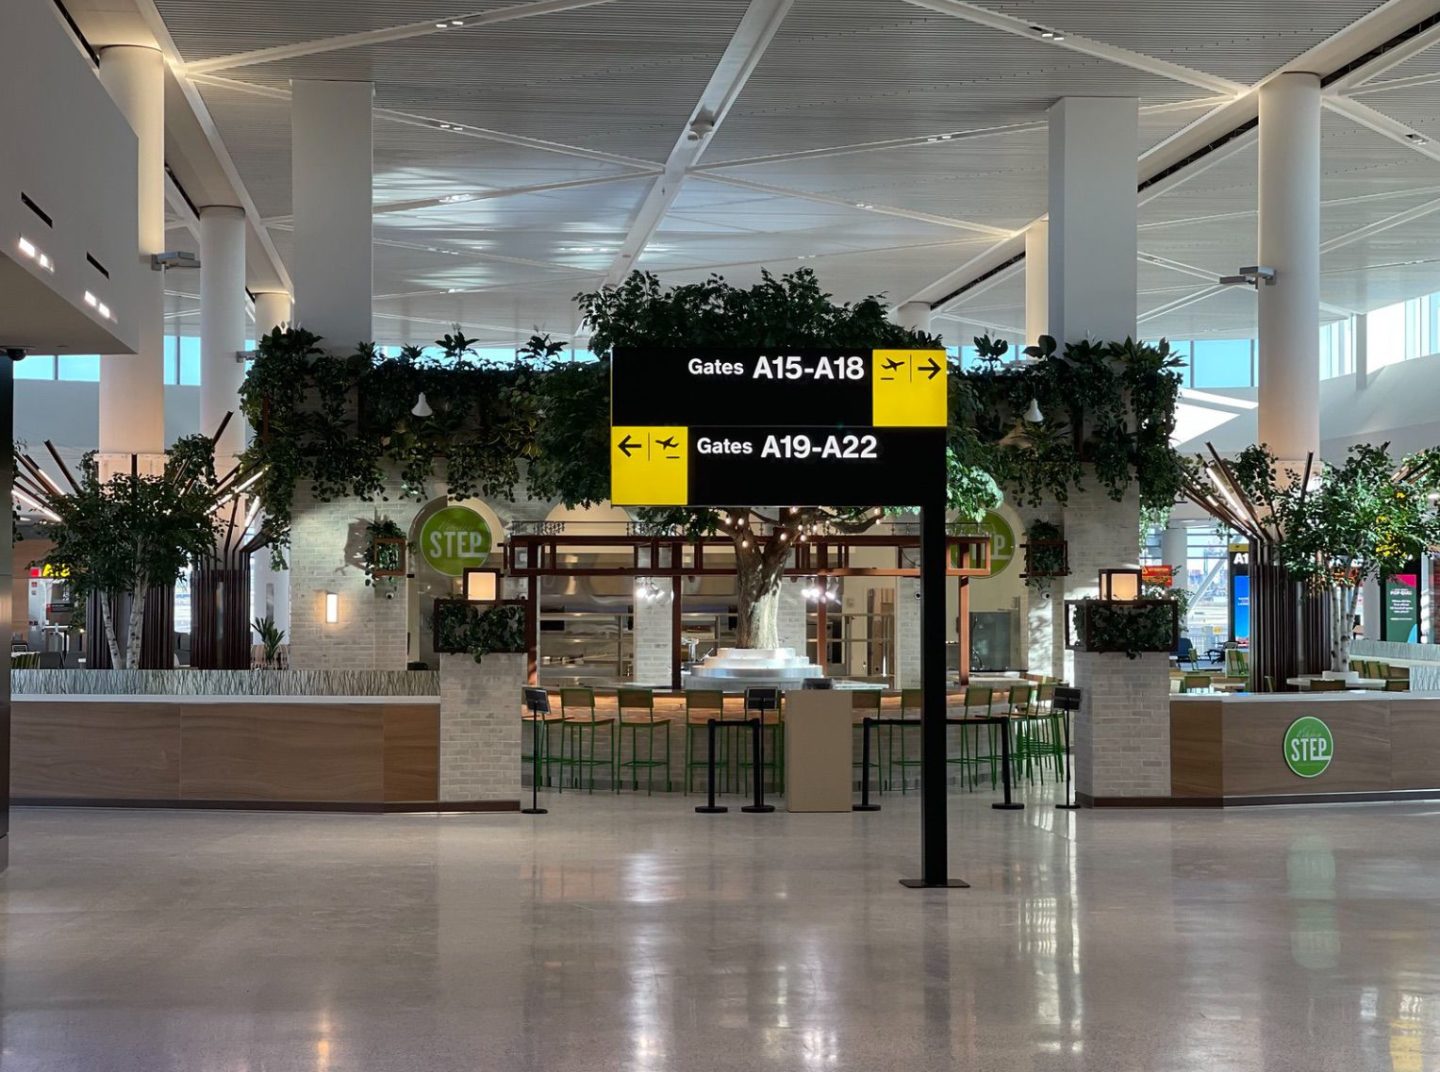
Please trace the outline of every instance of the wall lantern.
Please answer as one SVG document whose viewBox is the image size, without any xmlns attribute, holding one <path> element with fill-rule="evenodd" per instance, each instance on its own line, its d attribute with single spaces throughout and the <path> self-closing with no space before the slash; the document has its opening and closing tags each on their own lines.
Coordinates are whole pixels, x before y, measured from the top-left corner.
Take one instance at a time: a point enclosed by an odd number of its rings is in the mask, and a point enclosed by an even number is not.
<svg viewBox="0 0 1440 1072">
<path fill-rule="evenodd" d="M 332 592 L 325 592 L 325 620 L 327 624 L 334 624 L 338 623 L 338 593 Z"/>
<path fill-rule="evenodd" d="M 1141 579 L 1142 573 L 1139 568 L 1118 568 L 1099 570 L 1099 581 L 1100 599 L 1110 601 L 1137 601 L 1141 595 Z"/>
<path fill-rule="evenodd" d="M 468 602 L 490 604 L 498 603 L 500 599 L 500 573 L 499 569 L 467 568 L 463 570 L 463 598 Z"/>
</svg>

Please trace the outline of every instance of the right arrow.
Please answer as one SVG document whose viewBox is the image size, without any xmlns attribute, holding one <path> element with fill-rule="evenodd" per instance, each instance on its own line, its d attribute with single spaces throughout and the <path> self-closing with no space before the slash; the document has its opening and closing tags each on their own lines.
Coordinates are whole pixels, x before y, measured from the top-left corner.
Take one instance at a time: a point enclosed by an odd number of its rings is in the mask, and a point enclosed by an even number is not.
<svg viewBox="0 0 1440 1072">
<path fill-rule="evenodd" d="M 639 449 L 640 444 L 632 441 L 631 437 L 628 433 L 618 444 L 618 448 L 629 458 L 635 450 Z"/>
<path fill-rule="evenodd" d="M 942 368 L 932 355 L 929 364 L 920 366 L 920 371 L 925 371 L 929 373 L 928 379 L 932 379 L 940 372 Z"/>
</svg>

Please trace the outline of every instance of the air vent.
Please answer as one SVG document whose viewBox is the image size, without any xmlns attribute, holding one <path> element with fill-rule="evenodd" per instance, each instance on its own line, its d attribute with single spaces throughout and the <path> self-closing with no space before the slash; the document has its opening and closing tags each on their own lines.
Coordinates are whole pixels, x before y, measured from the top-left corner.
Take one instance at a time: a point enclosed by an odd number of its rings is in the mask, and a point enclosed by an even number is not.
<svg viewBox="0 0 1440 1072">
<path fill-rule="evenodd" d="M 86 258 L 90 265 L 96 269 L 101 275 L 108 279 L 110 278 L 110 274 L 106 268 L 91 254 L 87 252 Z"/>
<path fill-rule="evenodd" d="M 53 219 L 45 212 L 27 195 L 21 191 L 21 201 L 28 208 L 41 220 L 45 223 L 47 227 L 53 228 Z"/>
</svg>

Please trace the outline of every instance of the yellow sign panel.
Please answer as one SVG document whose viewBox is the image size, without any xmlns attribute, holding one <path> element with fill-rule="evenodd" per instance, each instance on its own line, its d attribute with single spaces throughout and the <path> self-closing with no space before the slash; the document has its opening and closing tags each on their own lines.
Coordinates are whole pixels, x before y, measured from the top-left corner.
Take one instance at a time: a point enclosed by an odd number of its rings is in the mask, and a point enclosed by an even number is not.
<svg viewBox="0 0 1440 1072">
<path fill-rule="evenodd" d="M 873 404 L 873 424 L 878 427 L 945 427 L 948 421 L 947 381 L 947 357 L 943 350 L 885 350 L 873 350 L 872 361 Z"/>
<path fill-rule="evenodd" d="M 656 506 L 686 505 L 688 501 L 688 428 L 673 426 L 645 427 L 627 426 L 611 426 L 611 500 L 614 504 Z"/>
</svg>

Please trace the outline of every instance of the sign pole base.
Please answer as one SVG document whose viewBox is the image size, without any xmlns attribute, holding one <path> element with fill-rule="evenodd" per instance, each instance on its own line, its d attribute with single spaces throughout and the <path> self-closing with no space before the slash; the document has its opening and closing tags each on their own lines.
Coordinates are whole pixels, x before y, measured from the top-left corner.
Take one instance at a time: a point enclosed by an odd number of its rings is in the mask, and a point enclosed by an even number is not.
<svg viewBox="0 0 1440 1072">
<path fill-rule="evenodd" d="M 949 879 L 942 882 L 932 882 L 922 879 L 903 879 L 899 881 L 902 886 L 913 889 L 938 889 L 953 888 L 957 889 L 970 888 L 970 884 L 958 879 Z"/>
</svg>

